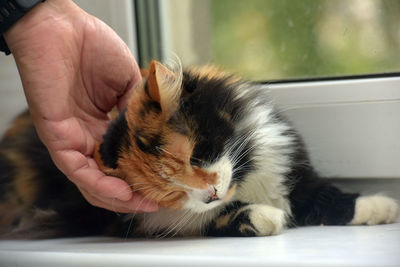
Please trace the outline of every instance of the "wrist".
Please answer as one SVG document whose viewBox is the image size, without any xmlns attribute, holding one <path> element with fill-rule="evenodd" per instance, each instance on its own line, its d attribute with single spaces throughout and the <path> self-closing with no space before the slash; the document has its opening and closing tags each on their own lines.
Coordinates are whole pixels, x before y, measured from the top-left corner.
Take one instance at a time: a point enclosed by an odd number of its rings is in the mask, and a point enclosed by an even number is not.
<svg viewBox="0 0 400 267">
<path fill-rule="evenodd" d="M 66 17 L 83 11 L 70 0 L 48 0 L 37 5 L 20 19 L 3 34 L 3 36 L 6 41 L 9 48 L 16 57 L 20 51 L 25 51 L 28 49 L 35 48 L 35 44 L 39 44 L 47 39 L 38 40 L 44 32 L 54 29 L 55 24 L 65 21 Z M 44 33 L 43 37 L 45 37 Z"/>
</svg>

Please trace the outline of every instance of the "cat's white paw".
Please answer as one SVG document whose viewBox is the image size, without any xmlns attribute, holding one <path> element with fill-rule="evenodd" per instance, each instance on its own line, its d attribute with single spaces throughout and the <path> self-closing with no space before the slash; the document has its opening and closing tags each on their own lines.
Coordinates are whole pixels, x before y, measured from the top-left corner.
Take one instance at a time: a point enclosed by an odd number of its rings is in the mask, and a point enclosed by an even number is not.
<svg viewBox="0 0 400 267">
<path fill-rule="evenodd" d="M 379 195 L 375 195 L 373 196 L 366 196 L 357 198 L 355 208 L 355 214 L 353 220 L 348 224 L 356 225 L 363 224 L 374 225 L 382 223 L 393 223 L 397 219 L 399 211 L 399 207 L 397 202 L 393 199 L 385 196 Z"/>
<path fill-rule="evenodd" d="M 283 210 L 271 206 L 259 204 L 248 205 L 249 215 L 249 220 L 252 226 L 256 231 L 256 235 L 259 236 L 275 235 L 280 233 L 283 229 L 286 223 L 286 218 Z M 240 227 L 246 227 L 244 224 Z M 239 229 L 241 231 L 245 229 Z"/>
</svg>

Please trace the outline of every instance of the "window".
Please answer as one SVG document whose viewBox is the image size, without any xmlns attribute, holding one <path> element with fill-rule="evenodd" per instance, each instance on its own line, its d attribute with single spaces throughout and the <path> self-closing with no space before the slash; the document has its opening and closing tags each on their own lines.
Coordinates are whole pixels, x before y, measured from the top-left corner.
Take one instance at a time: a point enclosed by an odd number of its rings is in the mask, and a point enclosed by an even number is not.
<svg viewBox="0 0 400 267">
<path fill-rule="evenodd" d="M 384 0 L 278 0 L 250 0 L 242 1 L 230 0 L 188 1 L 169 0 L 160 2 L 162 9 L 164 41 L 162 45 L 169 50 L 178 54 L 185 64 L 201 64 L 212 62 L 244 77 L 259 81 L 353 75 L 395 72 L 400 71 L 400 2 Z"/>
<path fill-rule="evenodd" d="M 168 58 L 169 51 L 175 52 L 185 65 L 212 63 L 246 78 L 263 82 L 274 98 L 278 107 L 293 123 L 304 139 L 314 166 L 323 177 L 350 178 L 400 178 L 400 166 L 397 161 L 400 156 L 400 141 L 396 136 L 400 135 L 400 82 L 400 1 L 374 0 L 248 0 L 244 1 L 228 0 L 167 0 L 159 1 L 161 17 L 161 41 L 159 47 L 168 52 L 160 58 Z"/>
</svg>

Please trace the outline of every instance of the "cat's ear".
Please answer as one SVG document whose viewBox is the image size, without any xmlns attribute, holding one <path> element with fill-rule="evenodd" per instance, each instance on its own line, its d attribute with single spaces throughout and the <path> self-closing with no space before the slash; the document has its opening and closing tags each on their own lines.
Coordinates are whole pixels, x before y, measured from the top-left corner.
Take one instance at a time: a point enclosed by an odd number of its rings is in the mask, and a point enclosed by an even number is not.
<svg viewBox="0 0 400 267">
<path fill-rule="evenodd" d="M 159 62 L 155 61 L 152 61 L 149 68 L 148 73 L 148 84 L 147 88 L 149 96 L 154 101 L 159 103 L 163 112 L 170 114 L 177 108 L 179 101 L 181 90 L 181 85 L 179 79 L 179 74 L 174 73 L 166 67 Z"/>
</svg>

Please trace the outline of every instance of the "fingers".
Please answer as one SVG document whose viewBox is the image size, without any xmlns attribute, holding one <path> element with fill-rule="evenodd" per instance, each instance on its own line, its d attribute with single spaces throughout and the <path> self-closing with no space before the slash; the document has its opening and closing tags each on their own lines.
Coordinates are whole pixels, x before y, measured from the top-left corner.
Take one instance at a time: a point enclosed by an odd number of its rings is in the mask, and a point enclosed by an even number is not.
<svg viewBox="0 0 400 267">
<path fill-rule="evenodd" d="M 80 187 L 85 189 L 93 195 L 97 195 L 103 198 L 113 199 L 117 199 L 121 201 L 127 201 L 131 199 L 133 195 L 131 189 L 126 182 L 118 178 L 113 177 L 109 176 L 105 176 L 100 170 L 92 168 L 86 168 L 74 172 L 73 176 L 69 176 L 70 179 Z"/>
<path fill-rule="evenodd" d="M 86 190 L 80 187 L 78 187 L 81 192 L 87 201 L 94 206 L 110 210 L 115 212 L 122 213 L 134 213 L 149 212 L 153 212 L 158 210 L 158 205 L 155 203 L 144 199 L 144 197 L 138 194 L 134 195 L 131 200 L 127 201 L 121 201 L 117 199 L 111 199 L 99 197 L 90 193 Z"/>
<path fill-rule="evenodd" d="M 138 194 L 132 194 L 132 188 L 122 180 L 114 177 L 106 176 L 98 170 L 93 168 L 87 168 L 76 172 L 75 171 L 75 176 L 70 179 L 76 183 L 86 199 L 93 205 L 113 211 L 126 213 L 139 212 L 150 212 L 158 210 L 158 204 L 146 199 Z"/>
<path fill-rule="evenodd" d="M 78 186 L 85 189 L 93 195 L 98 195 L 108 199 L 116 198 L 122 201 L 127 201 L 132 198 L 132 194 L 131 190 L 125 190 L 128 186 L 125 181 L 114 177 L 107 176 L 99 170 L 95 161 L 91 158 L 85 156 L 80 152 L 72 150 L 65 151 L 60 151 L 52 158 L 55 160 L 56 164 L 70 180 Z"/>
<path fill-rule="evenodd" d="M 91 158 L 85 158 L 86 164 L 81 163 L 79 168 L 73 171 L 69 172 L 68 178 L 76 184 L 88 202 L 95 206 L 107 209 L 112 211 L 125 213 L 140 212 L 150 212 L 158 210 L 158 204 L 146 199 L 138 194 L 133 194 L 132 189 L 126 182 L 118 178 L 107 176 L 99 170 L 95 161 Z M 76 153 L 73 154 L 77 157 Z"/>
<path fill-rule="evenodd" d="M 130 213 L 133 211 L 122 205 L 121 206 L 120 200 L 114 199 L 108 202 L 103 200 L 88 192 L 84 189 L 82 187 L 78 187 L 84 197 L 91 205 L 102 208 L 119 213 Z"/>
<path fill-rule="evenodd" d="M 88 202 L 95 206 L 118 212 L 130 213 L 138 211 L 140 212 L 153 211 L 158 210 L 158 205 L 150 201 L 145 199 L 137 194 L 133 195 L 131 187 L 124 181 L 118 178 L 107 176 L 102 172 L 99 169 L 94 159 L 90 158 L 75 150 L 64 150 L 53 154 L 56 164 L 72 182 L 76 184 Z"/>
</svg>

